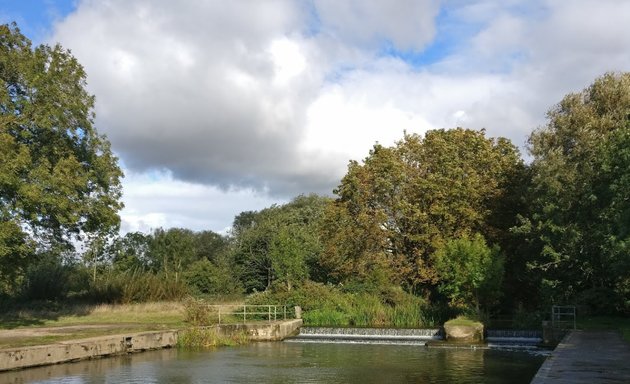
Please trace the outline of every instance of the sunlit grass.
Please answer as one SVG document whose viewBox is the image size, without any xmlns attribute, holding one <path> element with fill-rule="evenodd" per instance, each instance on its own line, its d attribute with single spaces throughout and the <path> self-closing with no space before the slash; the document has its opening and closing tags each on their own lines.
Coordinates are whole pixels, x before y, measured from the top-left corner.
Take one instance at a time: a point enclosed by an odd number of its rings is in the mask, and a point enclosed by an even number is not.
<svg viewBox="0 0 630 384">
<path fill-rule="evenodd" d="M 183 326 L 183 307 L 181 303 L 177 302 L 160 302 L 156 303 L 120 304 L 113 305 L 105 304 L 90 306 L 78 310 L 79 315 L 75 314 L 64 315 L 44 322 L 44 326 L 56 326 L 80 324 L 121 323 L 135 323 L 156 325 L 157 324 L 177 326 Z"/>
</svg>

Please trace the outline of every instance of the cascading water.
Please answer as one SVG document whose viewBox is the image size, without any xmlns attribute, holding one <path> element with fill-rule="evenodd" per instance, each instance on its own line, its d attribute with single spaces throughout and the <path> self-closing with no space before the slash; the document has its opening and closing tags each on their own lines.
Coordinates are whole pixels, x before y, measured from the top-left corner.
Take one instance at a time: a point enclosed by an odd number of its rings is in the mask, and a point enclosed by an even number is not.
<svg viewBox="0 0 630 384">
<path fill-rule="evenodd" d="M 506 347 L 529 348 L 534 348 L 543 342 L 542 331 L 536 330 L 487 330 L 485 339 L 489 347 Z"/>
<path fill-rule="evenodd" d="M 284 341 L 291 342 L 332 343 L 390 344 L 425 346 L 429 340 L 444 340 L 443 329 L 406 329 L 384 328 L 348 328 L 326 327 L 301 327 L 299 335 Z M 487 330 L 485 339 L 487 348 L 516 349 L 535 349 L 542 341 L 542 332 L 534 330 Z"/>
<path fill-rule="evenodd" d="M 302 327 L 298 336 L 285 341 L 294 342 L 346 343 L 394 344 L 417 345 L 425 345 L 427 341 L 443 339 L 443 332 L 439 329 L 403 329 L 381 328 L 336 328 L 314 327 Z"/>
</svg>

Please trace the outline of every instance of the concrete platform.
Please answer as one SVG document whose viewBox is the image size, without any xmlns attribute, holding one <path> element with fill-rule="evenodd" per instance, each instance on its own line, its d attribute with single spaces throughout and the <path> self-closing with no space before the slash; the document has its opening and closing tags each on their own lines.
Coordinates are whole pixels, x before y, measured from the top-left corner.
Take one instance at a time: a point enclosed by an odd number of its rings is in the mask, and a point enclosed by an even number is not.
<svg viewBox="0 0 630 384">
<path fill-rule="evenodd" d="M 567 335 L 541 367 L 531 383 L 538 384 L 625 383 L 630 383 L 630 344 L 624 341 L 619 333 L 608 331 L 573 331 Z"/>
<path fill-rule="evenodd" d="M 138 352 L 155 349 L 168 348 L 176 345 L 179 335 L 179 330 L 169 330 L 105 336 L 58 342 L 53 344 L 15 348 L 0 349 L 0 371 L 4 371 L 46 365 Z M 219 334 L 228 335 L 236 333 L 245 333 L 250 341 L 276 341 L 297 334 L 302 324 L 302 319 L 244 324 L 227 324 L 214 326 Z"/>
</svg>

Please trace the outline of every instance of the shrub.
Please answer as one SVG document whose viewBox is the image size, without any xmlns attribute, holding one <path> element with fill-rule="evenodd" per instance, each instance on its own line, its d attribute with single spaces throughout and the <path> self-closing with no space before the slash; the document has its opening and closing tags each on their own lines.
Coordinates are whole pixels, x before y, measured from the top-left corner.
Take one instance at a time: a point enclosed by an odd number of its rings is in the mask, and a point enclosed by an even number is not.
<svg viewBox="0 0 630 384">
<path fill-rule="evenodd" d="M 196 326 L 209 325 L 210 323 L 210 310 L 207 304 L 204 300 L 187 297 L 184 301 L 184 321 Z"/>
<path fill-rule="evenodd" d="M 213 295 L 222 294 L 220 295 L 242 293 L 243 290 L 238 281 L 226 266 L 216 265 L 207 259 L 203 259 L 192 264 L 188 270 L 183 275 L 184 279 L 193 292 L 198 294 Z"/>
<path fill-rule="evenodd" d="M 425 300 L 407 293 L 398 288 L 382 288 L 378 291 L 367 293 L 343 292 L 338 287 L 307 281 L 300 287 L 289 292 L 283 291 L 267 291 L 250 296 L 247 300 L 248 304 L 300 305 L 303 310 L 303 318 L 306 325 L 315 326 L 349 326 L 372 327 L 415 327 L 438 326 L 452 314 L 445 308 L 434 308 L 427 306 Z"/>
<path fill-rule="evenodd" d="M 58 260 L 49 259 L 45 259 L 32 266 L 27 270 L 25 282 L 22 293 L 25 299 L 30 300 L 57 300 L 65 297 L 68 291 L 68 271 L 69 267 L 61 264 Z"/>
<path fill-rule="evenodd" d="M 118 272 L 112 271 L 108 274 L 100 277 L 92 283 L 87 294 L 89 299 L 96 302 L 119 303 L 180 300 L 188 294 L 188 290 L 184 283 L 168 279 L 164 279 L 162 276 L 147 272 Z"/>
</svg>

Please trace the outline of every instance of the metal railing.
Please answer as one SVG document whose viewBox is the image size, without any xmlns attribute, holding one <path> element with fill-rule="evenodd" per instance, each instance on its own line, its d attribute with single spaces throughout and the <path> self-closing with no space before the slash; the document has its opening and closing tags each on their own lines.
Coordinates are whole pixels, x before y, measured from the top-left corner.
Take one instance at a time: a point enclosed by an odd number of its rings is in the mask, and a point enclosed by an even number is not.
<svg viewBox="0 0 630 384">
<path fill-rule="evenodd" d="M 573 330 L 576 329 L 576 306 L 552 306 L 552 314 L 551 318 L 552 322 L 552 327 L 555 329 L 570 329 L 571 326 Z"/>
<path fill-rule="evenodd" d="M 246 323 L 249 319 L 250 321 L 259 320 L 271 322 L 271 321 L 284 320 L 294 317 L 294 311 L 286 305 L 249 305 L 244 304 L 240 305 L 208 305 L 208 308 L 211 309 L 211 313 L 216 314 L 219 324 L 227 322 L 239 322 Z"/>
</svg>

